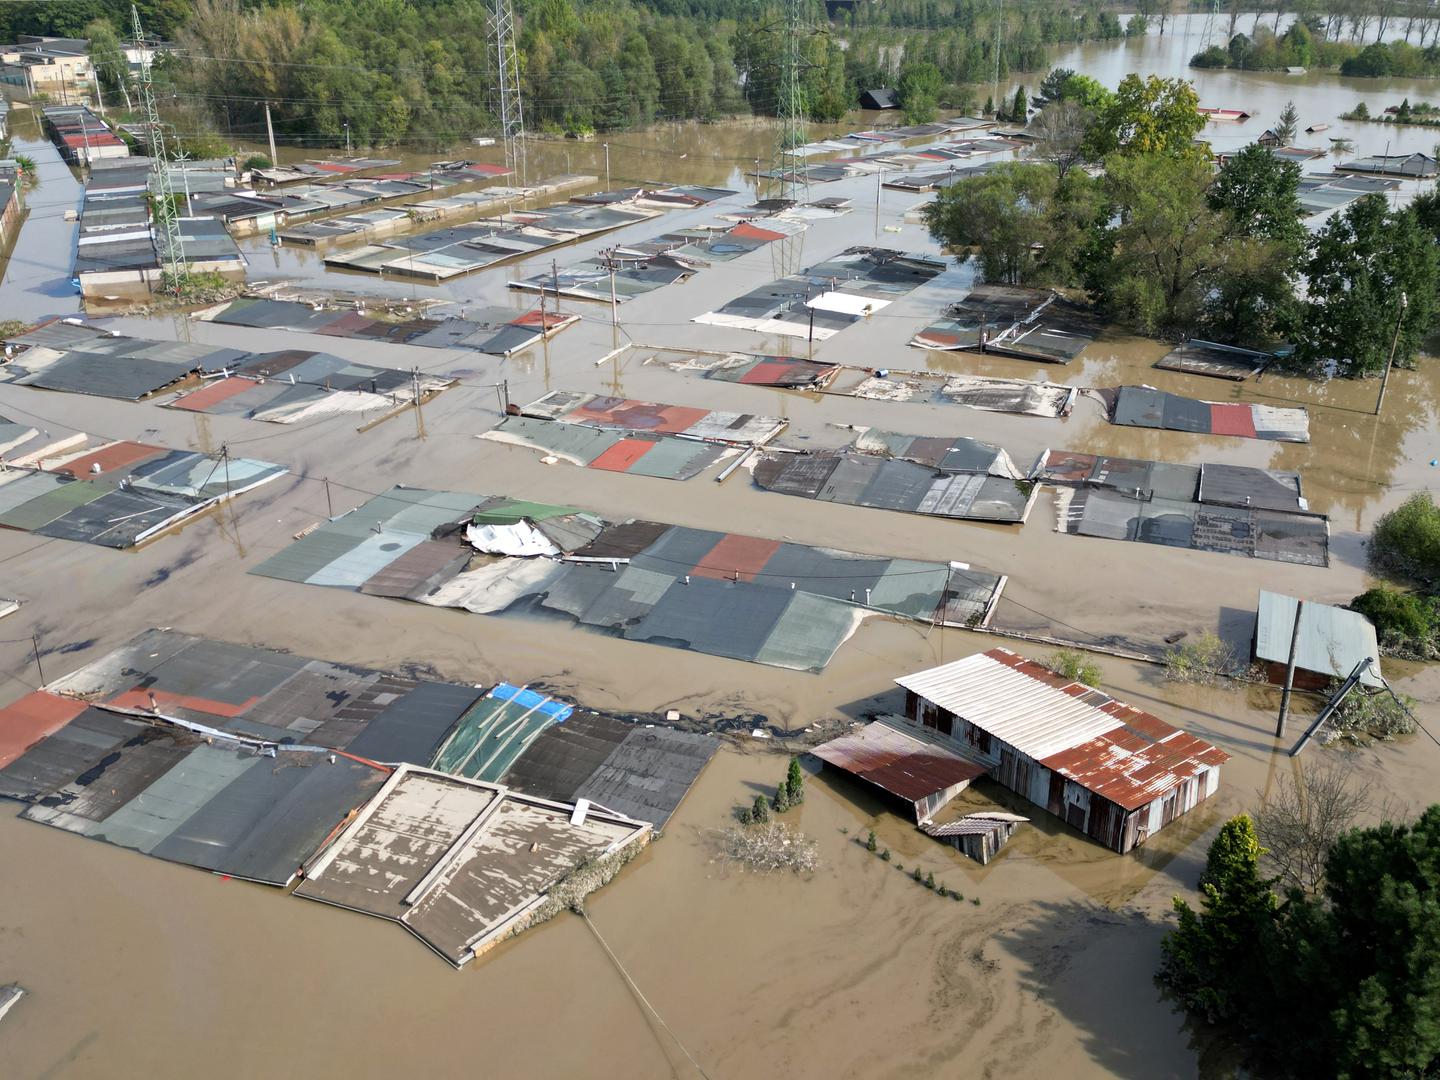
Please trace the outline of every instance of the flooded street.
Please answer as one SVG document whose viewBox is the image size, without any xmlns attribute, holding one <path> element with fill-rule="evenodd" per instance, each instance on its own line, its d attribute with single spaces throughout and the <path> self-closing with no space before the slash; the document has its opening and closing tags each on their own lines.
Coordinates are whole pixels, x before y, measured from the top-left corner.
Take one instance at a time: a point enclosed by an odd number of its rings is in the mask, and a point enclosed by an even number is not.
<svg viewBox="0 0 1440 1080">
<path fill-rule="evenodd" d="M 734 728 L 659 841 L 586 903 L 594 928 L 568 911 L 455 973 L 396 926 L 43 828 L 0 806 L 0 979 L 32 991 L 0 1024 L 0 1076 L 19 1078 L 195 1076 L 678 1077 L 714 1077 L 1225 1077 L 1152 982 L 1173 895 L 1194 890 L 1213 831 L 1285 777 L 1340 755 L 1362 781 L 1413 811 L 1434 798 L 1440 748 L 1420 736 L 1363 749 L 1311 749 L 1294 761 L 1274 734 L 1274 687 L 1198 688 L 1167 683 L 1159 666 L 1100 656 L 1105 690 L 1229 752 L 1218 794 L 1129 856 L 1117 856 L 990 781 L 979 781 L 957 805 L 1014 811 L 1031 818 L 997 860 L 983 867 L 925 836 L 856 782 L 811 776 L 806 803 L 787 818 L 818 843 L 822 866 L 812 877 L 747 875 L 716 860 L 716 837 L 735 807 L 775 788 L 790 749 L 904 705 L 895 677 L 1000 645 L 1043 659 L 1050 649 L 992 635 L 870 617 L 818 675 L 606 637 L 560 622 L 482 616 L 248 575 L 300 532 L 397 484 L 522 497 L 602 512 L 918 560 L 957 561 L 1010 576 L 994 624 L 1006 630 L 1159 651 L 1167 639 L 1217 630 L 1246 646 L 1259 588 L 1343 603 L 1368 586 L 1363 543 L 1378 515 L 1436 483 L 1440 444 L 1440 363 L 1394 374 L 1382 421 L 1373 417 L 1376 381 L 1319 383 L 1271 374 L 1239 384 L 1152 368 L 1169 346 L 1109 331 L 1067 366 L 907 347 L 911 335 L 969 289 L 973 269 L 959 266 L 823 343 L 698 324 L 691 320 L 787 271 L 775 244 L 620 306 L 560 301 L 582 320 L 549 343 L 506 358 L 178 319 L 110 318 L 102 325 L 127 334 L 261 350 L 316 349 L 366 363 L 454 376 L 459 386 L 362 432 L 372 414 L 287 427 L 0 383 L 0 414 L 60 437 L 75 431 L 284 463 L 292 473 L 139 550 L 118 551 L 0 529 L 1 594 L 23 602 L 0 629 L 5 701 L 90 662 L 150 626 L 485 686 L 503 678 L 599 709 L 637 715 L 679 710 L 689 722 Z M 1300 472 L 1311 508 L 1330 515 L 1330 566 L 1321 568 L 1059 534 L 1048 488 L 1023 527 L 983 525 L 777 496 L 758 489 L 745 474 L 678 482 L 542 462 L 532 451 L 475 438 L 501 421 L 499 383 L 519 403 L 562 389 L 785 417 L 787 446 L 839 446 L 860 426 L 996 442 L 1024 470 L 1048 447 L 1178 462 L 1230 463 Z M 1089 398 L 1062 420 L 711 382 L 644 361 L 643 347 L 603 359 L 624 344 L 795 354 L 863 368 L 1019 377 L 1092 387 L 1146 384 L 1196 398 L 1306 407 L 1312 442 L 1295 444 L 1112 426 Z M 438 286 L 324 271 L 321 251 L 243 240 L 251 283 L 286 279 L 338 291 L 529 311 L 537 302 L 506 283 L 590 257 L 611 244 L 705 224 L 752 202 L 754 160 L 769 158 L 771 130 L 760 124 L 673 125 L 609 140 L 610 184 L 720 184 L 740 194 Z M 1440 83 L 1189 70 L 1205 16 L 1188 17 L 1163 38 L 1063 49 L 1054 60 L 1113 84 L 1130 69 L 1195 78 L 1203 104 L 1258 109 L 1259 119 L 1206 131 L 1218 146 L 1253 140 L 1293 96 L 1304 124 L 1324 119 L 1363 153 L 1431 148 L 1431 131 L 1335 123 L 1339 110 L 1423 97 Z M 68 279 L 80 185 L 22 113 L 12 114 L 16 150 L 36 157 L 41 179 L 0 290 L 0 319 L 78 311 Z M 863 177 L 812 186 L 811 195 L 850 198 L 851 213 L 813 222 L 790 257 L 808 265 L 862 243 L 936 255 L 939 248 L 905 213 L 927 200 Z M 529 177 L 606 173 L 604 144 L 551 141 L 530 147 Z M 1440 671 L 1398 663 L 1386 673 L 1440 723 Z M 909 879 L 917 864 L 967 900 L 944 900 Z M 658 1026 L 609 957 L 596 930 L 670 1029 Z M 857 844 L 871 827 L 895 858 L 887 864 Z M 810 130 L 815 139 L 879 122 L 871 113 L 857 123 Z M 496 162 L 497 148 L 462 152 Z"/>
</svg>

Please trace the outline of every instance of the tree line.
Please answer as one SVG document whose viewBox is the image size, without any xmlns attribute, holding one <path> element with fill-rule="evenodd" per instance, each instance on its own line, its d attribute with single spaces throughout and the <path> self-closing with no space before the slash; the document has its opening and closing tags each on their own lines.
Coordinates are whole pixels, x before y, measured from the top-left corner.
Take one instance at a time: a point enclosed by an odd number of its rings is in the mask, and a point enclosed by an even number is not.
<svg viewBox="0 0 1440 1080">
<path fill-rule="evenodd" d="M 413 145 L 437 148 L 495 128 L 496 62 L 488 34 L 490 5 L 482 0 L 433 0 L 425 5 L 383 0 L 142 0 L 146 32 L 176 43 L 176 51 L 155 64 L 163 108 L 182 129 L 208 128 L 222 136 L 264 137 L 263 103 L 268 101 L 278 137 L 319 144 L 377 146 Z M 663 120 L 710 120 L 743 114 L 774 115 L 779 105 L 781 64 L 787 32 L 783 7 L 770 0 L 516 0 L 517 46 L 528 130 L 571 135 L 639 128 Z M 1043 70 L 1049 45 L 1120 37 L 1124 32 L 1114 11 L 1096 0 L 1012 0 L 998 7 L 989 0 L 903 0 L 839 10 L 832 22 L 821 0 L 806 0 L 799 89 L 803 111 L 812 121 L 836 121 L 857 106 L 860 90 L 898 86 L 907 72 L 921 75 L 906 114 L 913 120 L 943 108 L 969 112 L 980 105 L 976 87 L 1019 70 Z M 129 4 L 120 0 L 28 0 L 1 6 L 0 21 L 10 33 L 51 33 L 100 39 L 95 60 L 106 90 L 126 100 L 129 74 L 117 44 L 130 36 Z"/>
<path fill-rule="evenodd" d="M 1416 77 L 1440 75 L 1440 46 L 1433 41 L 1428 45 L 1416 46 L 1405 41 L 1375 42 L 1367 45 L 1350 40 L 1331 40 L 1324 35 L 1324 22 L 1318 15 L 1298 19 L 1279 36 L 1269 27 L 1257 26 L 1252 35 L 1234 34 L 1225 46 L 1212 45 L 1195 54 L 1190 61 L 1191 66 L 1199 68 L 1227 68 L 1247 70 L 1282 70 L 1292 67 L 1332 69 L 1347 77 Z M 1440 29 L 1440 18 L 1434 24 Z"/>
<path fill-rule="evenodd" d="M 1193 88 L 1184 80 L 1128 75 L 1113 94 L 1085 76 L 1059 70 L 1046 78 L 1039 92 L 1046 104 L 1035 119 L 1036 160 L 1002 164 L 947 186 L 925 212 L 932 235 L 953 249 L 974 251 L 986 281 L 1083 290 L 1107 318 L 1147 334 L 1206 337 L 1257 348 L 1290 341 L 1295 364 L 1348 376 L 1383 371 L 1393 343 L 1396 364 L 1410 364 L 1435 321 L 1440 275 L 1440 196 L 1427 195 L 1408 208 L 1392 210 L 1383 195 L 1365 195 L 1334 216 L 1312 237 L 1304 227 L 1298 200 L 1299 167 L 1254 144 L 1229 157 L 1217 169 L 1199 135 L 1204 125 Z"/>
</svg>

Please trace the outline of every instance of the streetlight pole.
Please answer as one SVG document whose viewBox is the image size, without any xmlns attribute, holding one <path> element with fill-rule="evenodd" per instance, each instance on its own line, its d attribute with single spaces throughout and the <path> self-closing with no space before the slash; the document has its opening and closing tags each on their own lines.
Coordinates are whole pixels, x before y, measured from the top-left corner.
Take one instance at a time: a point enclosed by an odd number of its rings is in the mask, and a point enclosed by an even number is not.
<svg viewBox="0 0 1440 1080">
<path fill-rule="evenodd" d="M 348 121 L 344 121 L 344 126 L 346 141 L 346 150 L 347 158 L 351 153 L 351 146 L 350 125 Z"/>
<path fill-rule="evenodd" d="M 1400 301 L 1396 324 L 1391 346 L 1373 415 L 1379 416 L 1383 405 L 1398 343 L 1398 338 L 1402 328 L 1404 315 L 1408 305 L 1408 297 L 1403 291 L 1400 296 Z"/>
</svg>

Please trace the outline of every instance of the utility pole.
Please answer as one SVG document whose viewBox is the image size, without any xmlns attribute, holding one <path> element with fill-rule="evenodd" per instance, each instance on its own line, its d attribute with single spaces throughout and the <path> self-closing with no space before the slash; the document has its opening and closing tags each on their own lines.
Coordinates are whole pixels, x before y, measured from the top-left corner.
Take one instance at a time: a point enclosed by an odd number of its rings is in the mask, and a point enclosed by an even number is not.
<svg viewBox="0 0 1440 1080">
<path fill-rule="evenodd" d="M 605 184 L 608 191 L 611 182 L 610 163 L 610 156 L 608 143 L 603 144 L 605 163 Z"/>
<path fill-rule="evenodd" d="M 154 96 L 150 50 L 142 28 L 137 8 L 132 5 L 133 30 L 141 59 L 139 87 L 152 162 L 150 185 L 154 203 L 154 235 L 162 269 L 168 276 L 168 281 L 162 276 L 162 290 L 180 294 L 188 279 L 188 271 L 167 158 L 164 135 Z"/>
<path fill-rule="evenodd" d="M 796 170 L 794 151 L 805 142 L 805 100 L 801 83 L 804 38 L 809 36 L 803 21 L 801 0 L 786 0 L 784 38 L 782 45 L 781 66 L 777 76 L 777 108 L 778 130 L 773 156 L 772 170 L 778 174 L 780 198 L 794 198 L 799 193 L 808 191 L 808 171 Z"/>
<path fill-rule="evenodd" d="M 188 173 L 187 164 L 190 159 L 188 152 L 183 152 L 176 155 L 175 160 L 181 167 L 183 187 L 185 193 L 187 214 L 189 212 L 191 196 L 190 190 L 188 186 Z"/>
<path fill-rule="evenodd" d="M 272 166 L 278 166 L 278 160 L 270 110 L 270 103 L 266 102 L 264 106 L 266 129 L 270 153 L 270 158 Z"/>
<path fill-rule="evenodd" d="M 46 680 L 43 671 L 43 667 L 41 663 L 41 656 L 38 644 L 38 635 L 32 633 L 32 643 L 39 680 L 41 686 L 45 685 Z"/>
<path fill-rule="evenodd" d="M 1283 737 L 1292 693 L 1298 644 L 1300 636 L 1301 623 L 1304 606 L 1303 600 L 1297 600 L 1296 610 L 1289 647 L 1286 672 L 1276 730 L 1276 738 Z"/>
<path fill-rule="evenodd" d="M 612 320 L 612 326 L 618 327 L 618 307 L 615 278 L 616 273 L 615 264 L 615 253 L 613 247 L 610 252 L 609 267 Z"/>
<path fill-rule="evenodd" d="M 991 100 L 998 118 L 1000 104 L 998 100 L 998 82 L 999 76 L 1003 18 L 1003 0 L 996 0 L 995 31 L 993 50 L 993 75 Z"/>
<path fill-rule="evenodd" d="M 874 236 L 878 241 L 878 236 L 880 224 L 880 213 L 883 184 L 883 167 L 877 168 L 877 182 L 875 210 Z"/>
<path fill-rule="evenodd" d="M 1408 306 L 1408 296 L 1402 291 L 1400 297 L 1400 302 L 1394 334 L 1376 403 L 1373 415 L 1379 416 L 1385 397 L 1401 330 L 1405 312 Z"/>
<path fill-rule="evenodd" d="M 344 127 L 346 142 L 346 153 L 347 157 L 351 156 L 351 144 L 350 125 L 347 119 L 344 123 Z"/>
<path fill-rule="evenodd" d="M 327 516 L 332 519 L 334 516 L 330 485 L 327 476 L 323 480 L 327 504 Z"/>
</svg>

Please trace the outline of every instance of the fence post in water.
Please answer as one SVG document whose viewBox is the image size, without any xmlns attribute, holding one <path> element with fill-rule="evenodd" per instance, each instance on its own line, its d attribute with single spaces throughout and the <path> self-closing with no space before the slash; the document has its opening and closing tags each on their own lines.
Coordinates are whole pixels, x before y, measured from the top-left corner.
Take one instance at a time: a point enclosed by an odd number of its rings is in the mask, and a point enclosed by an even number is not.
<svg viewBox="0 0 1440 1080">
<path fill-rule="evenodd" d="M 1304 601 L 1298 599 L 1288 654 L 1287 665 L 1276 729 L 1276 738 L 1283 737 L 1291 698 L 1296 662 L 1296 658 Z"/>
</svg>

